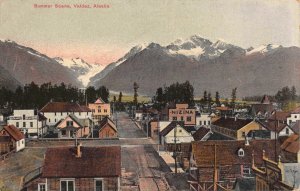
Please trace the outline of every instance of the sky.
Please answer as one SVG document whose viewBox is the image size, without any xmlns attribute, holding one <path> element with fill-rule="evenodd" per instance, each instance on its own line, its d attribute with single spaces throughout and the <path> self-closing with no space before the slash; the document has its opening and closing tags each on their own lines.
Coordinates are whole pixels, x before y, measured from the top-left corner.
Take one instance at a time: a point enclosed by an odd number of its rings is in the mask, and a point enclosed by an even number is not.
<svg viewBox="0 0 300 191">
<path fill-rule="evenodd" d="M 107 64 L 116 60 L 124 55 L 132 47 L 139 44 L 155 42 L 165 46 L 179 38 L 185 39 L 196 34 L 214 42 L 219 39 L 246 48 L 251 46 L 257 47 L 263 44 L 279 44 L 285 46 L 299 46 L 299 31 L 300 27 L 299 1 L 292 0 L 185 0 L 68 0 L 0 0 L 0 39 L 9 39 L 23 45 L 31 47 L 51 57 L 57 57 L 70 58 L 79 57 L 91 63 Z M 109 8 L 98 8 L 84 9 L 74 8 L 73 4 L 88 4 L 92 6 L 96 4 L 109 6 Z M 34 4 L 45 5 L 66 4 L 73 8 L 34 8 Z"/>
</svg>

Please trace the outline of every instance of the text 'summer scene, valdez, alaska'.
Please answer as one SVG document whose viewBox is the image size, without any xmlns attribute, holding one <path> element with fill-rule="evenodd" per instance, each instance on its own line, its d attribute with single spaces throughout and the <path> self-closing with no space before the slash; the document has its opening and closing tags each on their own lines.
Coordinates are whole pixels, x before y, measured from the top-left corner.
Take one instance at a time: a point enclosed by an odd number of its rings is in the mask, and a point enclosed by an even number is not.
<svg viewBox="0 0 300 191">
<path fill-rule="evenodd" d="M 0 0 L 0 191 L 293 191 L 300 190 L 300 32 L 300 0 L 184 0 Z"/>
</svg>

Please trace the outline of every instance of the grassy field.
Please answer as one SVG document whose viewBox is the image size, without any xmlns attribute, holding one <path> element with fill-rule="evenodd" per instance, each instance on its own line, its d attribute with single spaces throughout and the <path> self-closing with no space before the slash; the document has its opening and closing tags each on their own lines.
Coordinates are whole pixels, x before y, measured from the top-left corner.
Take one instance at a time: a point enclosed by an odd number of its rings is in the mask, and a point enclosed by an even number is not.
<svg viewBox="0 0 300 191">
<path fill-rule="evenodd" d="M 147 96 L 138 96 L 138 102 L 141 103 L 147 103 L 151 101 L 151 98 Z M 133 96 L 131 95 L 123 95 L 122 98 L 122 102 L 132 102 L 133 100 Z M 112 101 L 114 100 L 113 98 L 115 95 L 117 100 L 118 100 L 118 96 L 120 96 L 115 94 L 110 94 L 110 98 L 108 98 Z"/>
</svg>

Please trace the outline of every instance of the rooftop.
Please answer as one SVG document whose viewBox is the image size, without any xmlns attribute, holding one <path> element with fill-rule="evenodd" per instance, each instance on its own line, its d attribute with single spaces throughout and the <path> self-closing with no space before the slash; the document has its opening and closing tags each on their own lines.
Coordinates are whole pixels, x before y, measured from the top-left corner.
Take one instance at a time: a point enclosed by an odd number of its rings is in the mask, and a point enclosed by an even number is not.
<svg viewBox="0 0 300 191">
<path fill-rule="evenodd" d="M 60 102 L 49 102 L 39 111 L 42 112 L 91 112 L 91 111 L 88 107 L 79 105 L 78 103 Z"/>
<path fill-rule="evenodd" d="M 219 119 L 212 123 L 212 125 L 214 125 L 225 128 L 233 130 L 238 130 L 242 128 L 253 121 L 252 119 L 246 119 L 230 118 L 225 118 L 223 117 Z"/>
<path fill-rule="evenodd" d="M 48 148 L 46 152 L 44 166 L 42 174 L 42 177 L 48 178 L 52 177 L 67 178 L 72 178 L 105 177 L 116 177 L 121 175 L 121 148 L 118 146 L 109 146 L 105 147 L 81 147 L 82 154 L 80 158 L 75 156 L 76 151 L 75 147 Z"/>
<path fill-rule="evenodd" d="M 18 141 L 25 138 L 24 134 L 17 128 L 13 125 L 7 125 L 9 126 L 4 126 L 3 130 L 4 129 L 15 141 Z"/>
</svg>

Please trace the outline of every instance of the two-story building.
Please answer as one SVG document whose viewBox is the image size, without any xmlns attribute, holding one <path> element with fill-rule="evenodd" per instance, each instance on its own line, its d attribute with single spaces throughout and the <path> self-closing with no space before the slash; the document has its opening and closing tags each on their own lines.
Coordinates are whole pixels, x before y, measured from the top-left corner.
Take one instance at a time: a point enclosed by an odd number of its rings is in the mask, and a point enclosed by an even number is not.
<svg viewBox="0 0 300 191">
<path fill-rule="evenodd" d="M 290 124 L 295 123 L 300 120 L 300 107 L 299 107 L 295 109 L 288 113 L 291 114 L 287 117 L 286 122 L 287 120 L 287 125 L 292 125 Z"/>
<path fill-rule="evenodd" d="M 200 127 L 201 126 L 210 126 L 211 124 L 211 117 L 209 113 L 197 113 L 196 116 L 196 126 Z"/>
<path fill-rule="evenodd" d="M 115 124 L 109 117 L 105 117 L 105 118 L 101 120 L 99 127 L 99 129 L 97 129 L 97 133 L 99 136 L 99 138 L 114 138 L 118 137 L 118 133 L 117 128 Z"/>
<path fill-rule="evenodd" d="M 236 140 L 244 140 L 246 135 L 252 130 L 265 130 L 265 128 L 264 127 L 259 125 L 255 120 L 249 119 L 228 118 L 223 117 L 222 117 L 211 124 L 211 129 L 212 131 L 223 135 Z"/>
<path fill-rule="evenodd" d="M 91 119 L 90 118 L 82 119 L 77 118 L 74 114 L 69 114 L 65 119 L 61 119 L 55 126 L 57 128 L 58 132 L 58 138 L 66 138 L 85 137 L 89 137 L 91 133 L 91 128 L 93 127 L 93 123 Z"/>
<path fill-rule="evenodd" d="M 113 190 L 118 191 L 120 190 L 121 166 L 121 148 L 118 146 L 96 147 L 82 147 L 80 143 L 75 147 L 70 147 L 48 148 L 45 154 L 45 158 L 43 167 L 37 171 L 36 177 L 30 179 L 25 176 L 24 181 L 23 190 L 32 191 L 79 191 L 83 190 L 94 191 L 100 191 Z"/>
<path fill-rule="evenodd" d="M 111 117 L 111 108 L 110 103 L 108 103 L 104 102 L 101 98 L 99 98 L 93 103 L 89 103 L 88 107 L 92 112 L 92 118 L 95 124 L 99 124 L 102 119 L 106 117 Z"/>
<path fill-rule="evenodd" d="M 54 126 L 56 123 L 62 119 L 64 119 L 70 114 L 74 114 L 77 118 L 81 119 L 85 119 L 89 118 L 92 119 L 92 113 L 90 109 L 88 107 L 79 105 L 78 103 L 72 102 L 73 103 L 67 102 L 48 102 L 40 111 L 47 119 L 47 120 L 46 124 L 50 126 Z"/>
<path fill-rule="evenodd" d="M 38 113 L 37 110 L 29 109 L 27 110 L 14 110 L 13 112 L 13 116 L 9 116 L 7 122 L 8 125 L 13 125 L 18 128 L 26 135 L 29 137 L 36 136 L 42 136 L 46 134 L 47 132 L 47 128 L 46 123 L 47 119 L 42 113 Z"/>
<path fill-rule="evenodd" d="M 171 121 L 183 121 L 185 126 L 195 126 L 196 124 L 196 109 L 194 108 L 189 108 L 189 105 L 187 104 L 176 104 L 176 107 L 168 110 L 169 114 L 168 117 L 170 122 Z"/>
</svg>

